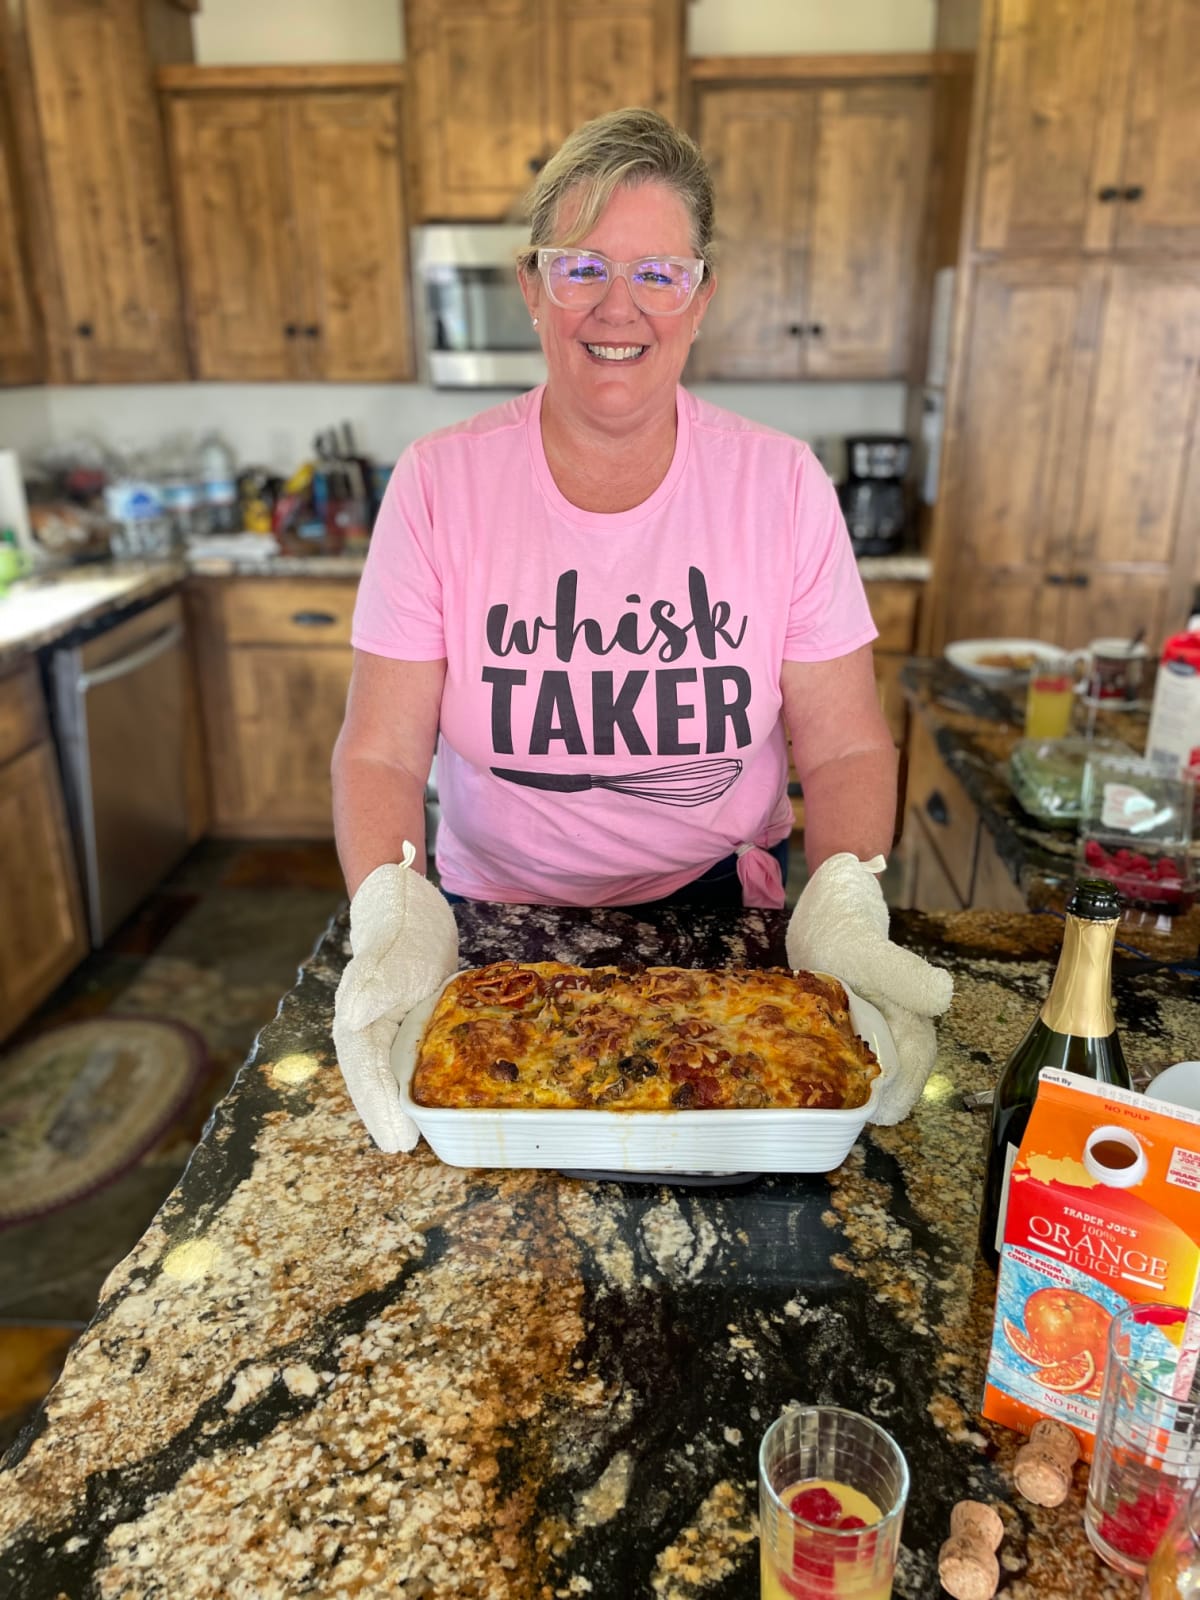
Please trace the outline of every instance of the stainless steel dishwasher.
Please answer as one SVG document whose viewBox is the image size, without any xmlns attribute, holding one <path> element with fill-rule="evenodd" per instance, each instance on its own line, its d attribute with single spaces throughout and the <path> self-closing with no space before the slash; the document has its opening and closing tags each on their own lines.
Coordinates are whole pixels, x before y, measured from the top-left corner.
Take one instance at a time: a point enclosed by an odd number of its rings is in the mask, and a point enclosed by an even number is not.
<svg viewBox="0 0 1200 1600">
<path fill-rule="evenodd" d="M 96 948 L 180 860 L 189 845 L 185 757 L 185 653 L 182 605 L 174 595 L 75 644 L 56 649 L 50 663 L 57 736 L 70 819 L 84 888 L 91 941 Z"/>
</svg>

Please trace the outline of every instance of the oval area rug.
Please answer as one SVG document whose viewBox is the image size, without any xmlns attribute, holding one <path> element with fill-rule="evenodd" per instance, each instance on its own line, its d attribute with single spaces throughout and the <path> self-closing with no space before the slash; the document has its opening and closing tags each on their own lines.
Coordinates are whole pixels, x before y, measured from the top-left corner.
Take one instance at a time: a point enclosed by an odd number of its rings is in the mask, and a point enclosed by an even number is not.
<svg viewBox="0 0 1200 1600">
<path fill-rule="evenodd" d="M 156 1018 L 108 1015 L 53 1028 L 27 1041 L 0 1060 L 0 1229 L 55 1211 L 90 1194 L 132 1167 L 156 1142 L 192 1094 L 201 1076 L 206 1054 L 201 1037 L 181 1024 Z"/>
</svg>

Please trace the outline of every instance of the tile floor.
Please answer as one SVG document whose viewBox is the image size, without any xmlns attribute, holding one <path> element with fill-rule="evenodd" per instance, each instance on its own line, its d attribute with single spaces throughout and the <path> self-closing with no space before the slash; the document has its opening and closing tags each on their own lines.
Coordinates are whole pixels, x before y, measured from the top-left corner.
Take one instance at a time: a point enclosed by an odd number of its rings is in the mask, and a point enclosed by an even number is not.
<svg viewBox="0 0 1200 1600">
<path fill-rule="evenodd" d="M 44 1218 L 0 1231 L 0 1454 L 6 1448 L 58 1374 L 70 1343 L 91 1315 L 105 1276 L 136 1242 L 178 1178 L 213 1106 L 223 1093 L 344 896 L 341 876 L 332 844 L 244 843 L 203 842 L 103 949 L 93 953 L 12 1040 L 0 1049 L 0 1075 L 7 1051 L 42 1029 L 110 1012 L 168 1017 L 190 1025 L 205 1041 L 209 1063 L 194 1096 L 169 1130 L 135 1166 L 89 1198 Z M 787 887 L 792 904 L 806 879 L 801 839 L 791 850 Z"/>
</svg>

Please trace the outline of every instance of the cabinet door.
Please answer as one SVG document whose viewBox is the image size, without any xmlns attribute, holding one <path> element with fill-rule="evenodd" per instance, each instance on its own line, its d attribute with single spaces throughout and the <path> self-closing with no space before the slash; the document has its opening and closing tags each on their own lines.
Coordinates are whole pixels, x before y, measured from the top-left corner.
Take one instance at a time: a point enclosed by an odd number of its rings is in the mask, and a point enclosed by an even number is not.
<svg viewBox="0 0 1200 1600">
<path fill-rule="evenodd" d="M 1076 583 L 1066 590 L 1065 642 L 1075 647 L 1096 636 L 1131 633 L 1144 625 L 1153 649 L 1186 609 L 1200 533 L 1200 279 L 1190 263 L 1113 265 L 1099 348 L 1082 476 L 1079 514 L 1071 567 Z"/>
<path fill-rule="evenodd" d="M 534 170 L 551 152 L 557 142 L 545 67 L 545 41 L 550 0 L 406 0 L 405 15 L 417 220 L 442 219 L 503 220 L 531 182 Z"/>
<path fill-rule="evenodd" d="M 58 331 L 69 378 L 86 382 L 161 381 L 187 377 L 183 325 L 162 134 L 138 0 L 30 0 L 25 9 L 51 229 L 57 262 L 64 326 Z"/>
<path fill-rule="evenodd" d="M 555 119 L 562 137 L 592 117 L 627 106 L 649 106 L 675 122 L 679 119 L 685 23 L 682 0 L 560 0 L 557 26 L 552 34 L 548 70 Z"/>
<path fill-rule="evenodd" d="M 322 837 L 332 836 L 331 756 L 343 718 L 353 656 L 348 648 L 236 647 L 230 653 L 229 667 L 244 823 L 252 831 Z"/>
<path fill-rule="evenodd" d="M 1129 32 L 1132 72 L 1122 183 L 1123 200 L 1118 204 L 1116 242 L 1121 248 L 1200 251 L 1200 55 L 1200 0 L 1125 0 L 1135 13 Z"/>
<path fill-rule="evenodd" d="M 996 0 L 983 131 L 977 245 L 984 250 L 1105 249 L 1111 242 L 1117 205 L 1128 57 L 1113 44 L 1121 32 L 1118 11 L 1129 0 Z"/>
<path fill-rule="evenodd" d="M 804 279 L 807 252 L 815 130 L 816 95 L 811 91 L 780 87 L 704 90 L 699 109 L 700 142 L 711 164 L 716 198 L 717 287 L 692 356 L 691 369 L 698 378 L 793 378 L 802 375 L 806 313 Z"/>
<path fill-rule="evenodd" d="M 289 139 L 301 261 L 307 280 L 303 328 L 312 356 L 312 376 L 338 382 L 399 380 L 411 377 L 406 227 L 403 207 L 399 100 L 392 91 L 354 90 L 297 95 L 289 106 Z"/>
<path fill-rule="evenodd" d="M 50 744 L 40 743 L 0 768 L 0 881 L 4 886 L 4 915 L 0 929 L 0 1037 L 6 1035 L 46 997 L 87 951 L 74 863 L 67 834 L 57 768 Z"/>
<path fill-rule="evenodd" d="M 186 272 L 187 304 L 196 377 L 203 379 L 276 380 L 305 376 L 300 296 L 293 279 L 296 244 L 290 218 L 283 101 L 264 94 L 207 94 L 171 96 L 167 106 L 171 156 L 179 230 Z"/>
<path fill-rule="evenodd" d="M 945 486 L 950 575 L 940 594 L 941 640 L 978 636 L 1056 636 L 1068 558 L 1104 269 L 1076 260 L 1050 260 L 1018 263 L 998 262 L 979 268 L 975 276 L 963 376 Z"/>
<path fill-rule="evenodd" d="M 916 297 L 919 246 L 924 220 L 929 144 L 929 91 L 923 84 L 898 84 L 830 89 L 819 92 L 814 196 L 808 276 L 808 335 L 804 345 L 809 375 L 851 378 L 903 377 L 908 370 L 911 320 Z"/>
<path fill-rule="evenodd" d="M 42 376 L 39 335 L 23 257 L 16 184 L 16 162 L 13 158 L 11 132 L 3 108 L 6 103 L 6 85 L 0 68 L 0 384 L 29 384 L 37 382 Z"/>
<path fill-rule="evenodd" d="M 19 385 L 36 383 L 42 375 L 33 305 L 27 287 L 19 240 L 14 199 L 3 149 L 0 149 L 0 385 Z"/>
</svg>

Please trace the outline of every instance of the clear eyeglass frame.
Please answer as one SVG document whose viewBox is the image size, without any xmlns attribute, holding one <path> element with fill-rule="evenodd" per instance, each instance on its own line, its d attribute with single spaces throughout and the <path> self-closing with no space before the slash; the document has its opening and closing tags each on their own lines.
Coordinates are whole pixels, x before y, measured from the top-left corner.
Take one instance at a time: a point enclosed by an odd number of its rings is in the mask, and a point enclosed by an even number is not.
<svg viewBox="0 0 1200 1600">
<path fill-rule="evenodd" d="M 625 278 L 635 306 L 645 314 L 655 316 L 678 316 L 689 306 L 704 277 L 705 264 L 702 258 L 661 255 L 647 255 L 628 262 L 617 262 L 598 251 L 567 247 L 540 247 L 537 251 L 537 267 L 550 299 L 565 310 L 590 309 L 601 302 L 618 276 Z M 689 275 L 689 286 L 683 299 L 677 305 L 665 306 L 655 297 L 655 292 L 635 280 L 635 269 L 651 264 L 658 265 L 668 264 L 686 269 Z M 576 286 L 581 292 L 569 300 L 554 291 L 553 266 L 555 262 L 569 257 L 584 258 L 605 264 L 608 274 L 605 280 Z M 597 288 L 599 293 L 585 292 Z"/>
</svg>

